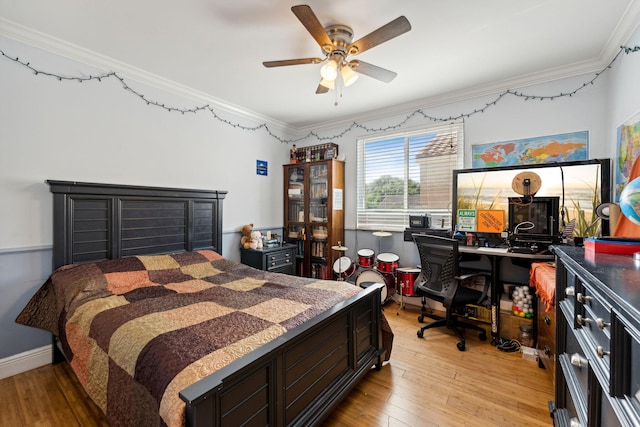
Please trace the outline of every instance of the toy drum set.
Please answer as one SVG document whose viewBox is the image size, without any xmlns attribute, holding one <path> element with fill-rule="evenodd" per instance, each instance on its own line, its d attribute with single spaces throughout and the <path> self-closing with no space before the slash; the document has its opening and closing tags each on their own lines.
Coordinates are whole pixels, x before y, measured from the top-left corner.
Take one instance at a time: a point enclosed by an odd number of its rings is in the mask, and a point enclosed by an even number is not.
<svg viewBox="0 0 640 427">
<path fill-rule="evenodd" d="M 382 283 L 386 286 L 382 289 L 381 298 L 382 304 L 396 292 L 395 276 L 394 272 L 399 259 L 397 255 L 389 253 L 385 254 L 380 254 L 376 258 L 374 251 L 370 249 L 362 249 L 358 252 L 359 266 L 362 270 L 358 275 L 356 279 L 356 285 L 365 288 L 374 283 Z"/>
<path fill-rule="evenodd" d="M 356 266 L 350 258 L 346 256 L 341 256 L 334 262 L 333 267 L 334 272 L 339 280 L 344 280 L 352 275 L 356 271 Z"/>
<path fill-rule="evenodd" d="M 358 271 L 355 282 L 356 285 L 365 288 L 375 283 L 381 283 L 385 284 L 381 294 L 381 300 L 383 304 L 397 292 L 402 296 L 415 296 L 413 289 L 415 281 L 421 270 L 414 267 L 399 267 L 399 255 L 392 253 L 381 253 L 376 256 L 374 250 L 366 248 L 357 251 L 357 263 L 353 262 L 348 256 L 341 256 L 334 262 L 333 269 L 337 280 L 346 280 Z M 337 251 L 344 252 L 348 249 L 340 244 L 331 248 Z"/>
<path fill-rule="evenodd" d="M 414 284 L 421 270 L 415 267 L 405 267 L 397 269 L 397 279 L 398 287 L 400 291 L 403 296 L 417 296 L 414 291 Z"/>
<path fill-rule="evenodd" d="M 374 266 L 375 258 L 375 252 L 371 249 L 361 249 L 357 252 L 358 258 L 358 266 L 365 268 L 371 268 Z"/>
</svg>

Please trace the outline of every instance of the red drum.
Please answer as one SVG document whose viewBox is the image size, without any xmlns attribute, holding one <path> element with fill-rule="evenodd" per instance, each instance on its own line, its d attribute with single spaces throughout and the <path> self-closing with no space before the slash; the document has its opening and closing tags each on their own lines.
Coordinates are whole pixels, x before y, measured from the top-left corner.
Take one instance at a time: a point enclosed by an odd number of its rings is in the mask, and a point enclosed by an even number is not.
<svg viewBox="0 0 640 427">
<path fill-rule="evenodd" d="M 397 277 L 398 287 L 400 288 L 402 295 L 407 296 L 417 296 L 414 292 L 414 284 L 416 279 L 421 271 L 419 268 L 402 267 L 397 269 Z"/>
<path fill-rule="evenodd" d="M 394 276 L 388 273 L 381 273 L 375 270 L 364 270 L 357 276 L 356 285 L 365 288 L 375 283 L 384 283 L 386 286 L 382 288 L 381 295 L 381 302 L 384 304 L 388 297 L 395 293 Z"/>
<path fill-rule="evenodd" d="M 358 265 L 362 267 L 373 267 L 374 263 L 374 251 L 371 249 L 362 249 L 357 252 L 358 258 Z"/>
<path fill-rule="evenodd" d="M 395 254 L 391 253 L 380 253 L 377 258 L 377 269 L 382 272 L 389 273 L 393 273 L 398 267 L 399 256 Z"/>
<path fill-rule="evenodd" d="M 333 270 L 338 277 L 342 278 L 346 278 L 352 275 L 356 271 L 356 266 L 349 257 L 344 256 L 339 258 L 334 262 L 333 266 Z"/>
</svg>

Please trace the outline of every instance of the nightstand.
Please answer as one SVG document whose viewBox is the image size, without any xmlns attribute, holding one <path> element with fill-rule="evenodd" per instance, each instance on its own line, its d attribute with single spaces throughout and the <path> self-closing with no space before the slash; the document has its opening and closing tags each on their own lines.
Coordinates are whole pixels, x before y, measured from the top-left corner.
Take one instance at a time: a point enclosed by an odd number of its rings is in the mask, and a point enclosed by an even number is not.
<svg viewBox="0 0 640 427">
<path fill-rule="evenodd" d="M 279 247 L 256 249 L 247 249 L 241 248 L 241 261 L 242 263 L 258 269 L 271 272 L 288 274 L 292 275 L 295 274 L 295 251 L 296 247 L 292 245 L 277 246 Z"/>
</svg>

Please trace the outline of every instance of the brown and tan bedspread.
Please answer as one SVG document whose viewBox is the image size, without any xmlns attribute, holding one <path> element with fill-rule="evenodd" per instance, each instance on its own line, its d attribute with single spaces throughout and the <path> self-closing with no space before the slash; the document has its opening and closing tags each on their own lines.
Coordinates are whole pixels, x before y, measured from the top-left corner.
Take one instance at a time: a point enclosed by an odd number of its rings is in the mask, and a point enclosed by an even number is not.
<svg viewBox="0 0 640 427">
<path fill-rule="evenodd" d="M 54 272 L 17 318 L 17 322 L 47 330 L 60 337 L 65 353 L 79 380 L 97 405 L 101 407 L 112 425 L 161 425 L 176 426 L 184 424 L 184 404 L 179 397 L 179 391 L 358 292 L 360 288 L 346 282 L 322 281 L 260 271 L 228 260 L 212 250 L 169 255 L 141 256 L 63 267 Z"/>
</svg>

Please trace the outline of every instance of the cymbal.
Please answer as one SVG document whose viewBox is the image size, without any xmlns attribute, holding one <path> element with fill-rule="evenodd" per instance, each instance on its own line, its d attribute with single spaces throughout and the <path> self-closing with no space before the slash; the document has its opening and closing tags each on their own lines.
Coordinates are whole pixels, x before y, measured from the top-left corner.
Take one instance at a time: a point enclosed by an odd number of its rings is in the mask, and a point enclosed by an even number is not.
<svg viewBox="0 0 640 427">
<path fill-rule="evenodd" d="M 377 237 L 386 237 L 391 236 L 391 234 L 390 232 L 382 231 L 375 231 L 377 232 L 373 232 L 372 234 Z"/>
<path fill-rule="evenodd" d="M 331 247 L 332 250 L 341 251 L 347 251 L 348 249 L 347 247 L 341 246 L 336 245 Z"/>
</svg>

